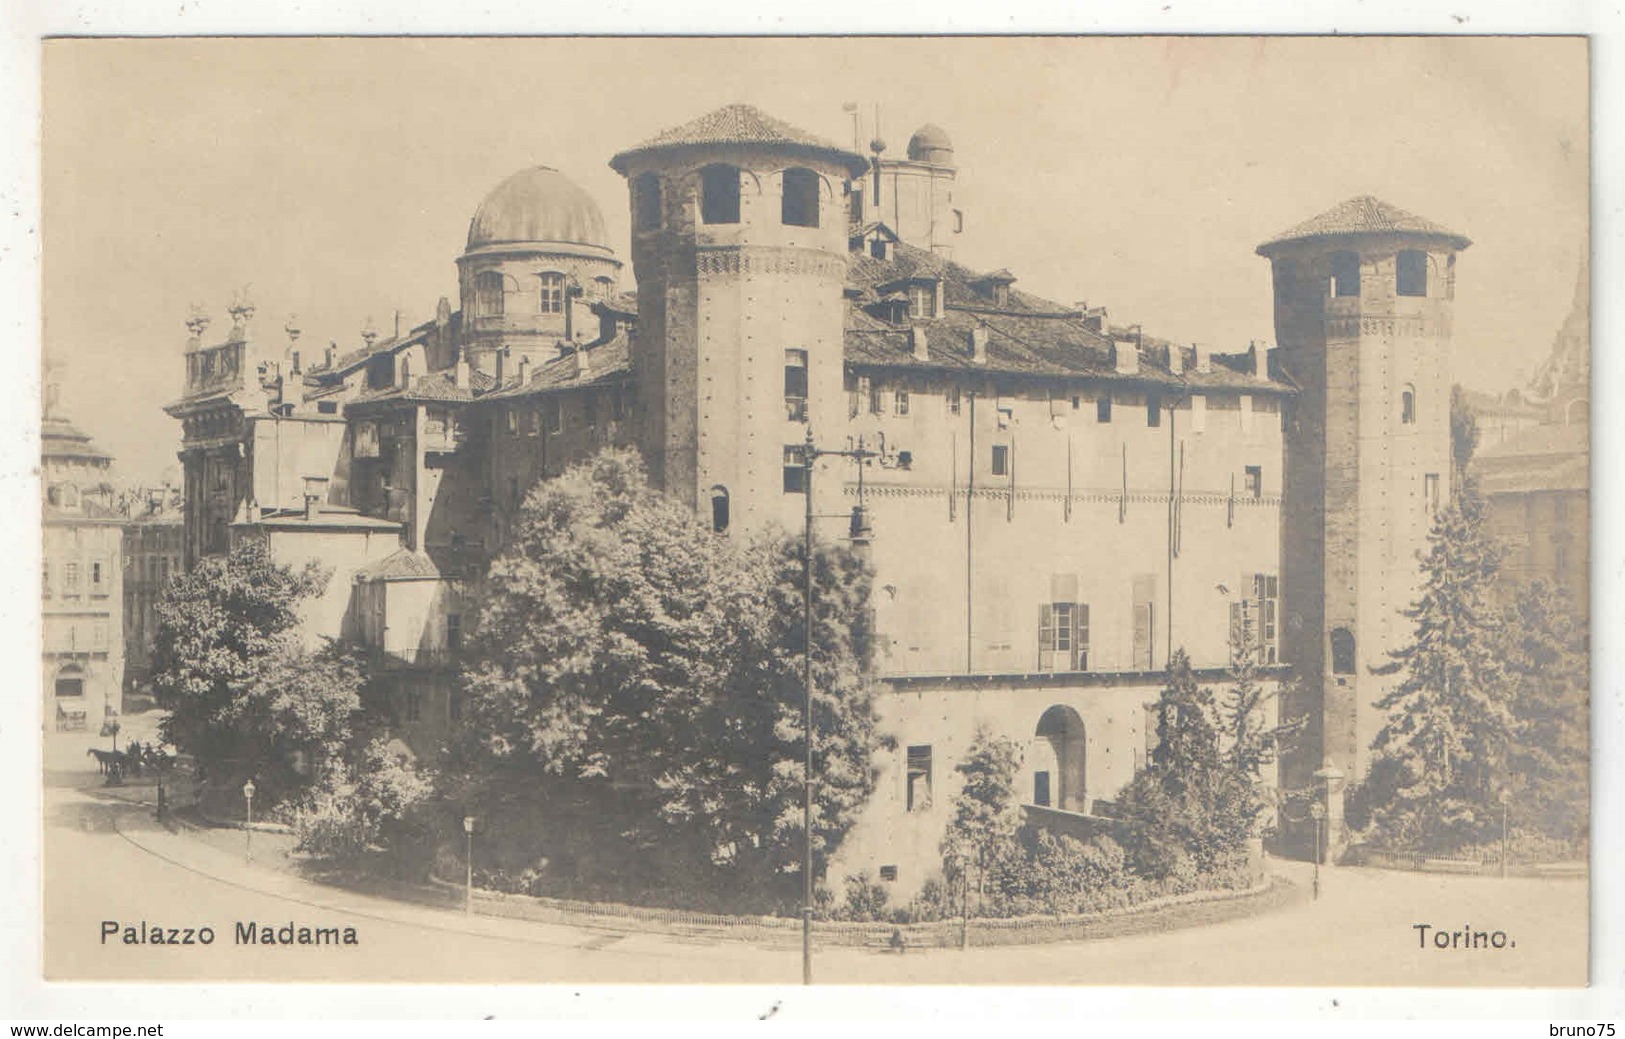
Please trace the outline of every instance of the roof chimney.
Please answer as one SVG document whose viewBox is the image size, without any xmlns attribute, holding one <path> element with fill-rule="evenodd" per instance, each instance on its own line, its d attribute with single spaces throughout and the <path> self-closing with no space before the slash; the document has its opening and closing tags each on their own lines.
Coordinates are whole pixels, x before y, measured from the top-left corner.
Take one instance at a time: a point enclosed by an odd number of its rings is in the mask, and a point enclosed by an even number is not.
<svg viewBox="0 0 1625 1039">
<path fill-rule="evenodd" d="M 334 367 L 336 352 L 336 342 L 330 341 L 329 345 L 325 349 L 325 366 L 329 371 Z"/>
<path fill-rule="evenodd" d="M 469 388 L 470 378 L 470 367 L 466 356 L 459 356 L 454 366 L 454 384 L 456 388 L 465 390 Z"/>
<path fill-rule="evenodd" d="M 1255 379 L 1259 381 L 1269 381 L 1268 364 L 1268 357 L 1270 349 L 1265 343 L 1254 343 L 1252 347 L 1253 359 L 1253 374 Z"/>
<path fill-rule="evenodd" d="M 517 370 L 518 382 L 521 387 L 529 384 L 531 360 L 528 356 L 522 356 L 518 364 Z"/>
<path fill-rule="evenodd" d="M 1211 355 L 1211 350 L 1209 346 L 1199 343 L 1194 345 L 1195 355 L 1195 372 L 1202 374 L 1208 374 L 1212 372 Z"/>
<path fill-rule="evenodd" d="M 1086 327 L 1095 332 L 1105 332 L 1107 317 L 1107 307 L 1083 308 L 1083 320 Z"/>
<path fill-rule="evenodd" d="M 1183 347 L 1177 344 L 1170 343 L 1168 365 L 1171 373 L 1177 375 L 1184 374 L 1184 360 Z"/>
<path fill-rule="evenodd" d="M 986 326 L 978 325 L 971 329 L 970 336 L 971 358 L 974 363 L 986 363 L 988 334 Z"/>
<path fill-rule="evenodd" d="M 912 354 L 916 360 L 924 361 L 928 360 L 928 342 L 926 330 L 922 326 L 914 325 L 910 331 L 910 339 Z"/>
<path fill-rule="evenodd" d="M 1116 372 L 1120 374 L 1135 374 L 1138 370 L 1139 353 L 1135 339 L 1114 339 L 1113 346 L 1113 359 Z"/>
</svg>

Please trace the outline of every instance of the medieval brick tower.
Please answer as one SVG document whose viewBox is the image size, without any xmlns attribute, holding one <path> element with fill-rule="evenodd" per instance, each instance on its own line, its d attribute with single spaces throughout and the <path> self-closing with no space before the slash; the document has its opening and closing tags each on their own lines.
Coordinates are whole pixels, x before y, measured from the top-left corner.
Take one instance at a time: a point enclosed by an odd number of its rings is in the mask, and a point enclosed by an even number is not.
<svg viewBox="0 0 1625 1039">
<path fill-rule="evenodd" d="M 633 364 L 642 418 L 637 440 L 657 484 L 710 516 L 718 529 L 778 522 L 795 527 L 803 510 L 799 453 L 809 427 L 827 443 L 846 423 L 843 365 L 848 183 L 867 168 L 864 158 L 740 104 L 722 108 L 613 157 L 611 166 L 629 179 L 632 220 L 632 250 L 639 297 Z M 821 511 L 830 511 L 839 499 L 841 478 L 832 467 L 830 477 L 814 480 Z"/>
<path fill-rule="evenodd" d="M 1302 681 L 1290 713 L 1311 719 L 1296 751 L 1283 761 L 1283 785 L 1302 788 L 1315 782 L 1315 771 L 1331 765 L 1353 782 L 1364 776 L 1371 742 L 1385 719 L 1374 705 L 1396 679 L 1372 674 L 1410 634 L 1400 610 L 1414 599 L 1431 519 L 1448 497 L 1450 476 L 1450 334 L 1456 253 L 1469 245 L 1469 239 L 1368 196 L 1350 200 L 1258 246 L 1273 268 L 1275 321 L 1280 367 L 1301 389 L 1288 426 L 1283 528 L 1284 651 Z"/>
</svg>

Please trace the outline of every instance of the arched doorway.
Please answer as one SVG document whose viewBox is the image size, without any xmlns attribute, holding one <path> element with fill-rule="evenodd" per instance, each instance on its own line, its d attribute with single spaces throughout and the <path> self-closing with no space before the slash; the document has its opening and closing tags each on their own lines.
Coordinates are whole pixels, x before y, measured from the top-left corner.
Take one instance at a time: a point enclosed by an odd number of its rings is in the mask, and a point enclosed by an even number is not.
<svg viewBox="0 0 1625 1039">
<path fill-rule="evenodd" d="M 1075 709 L 1063 705 L 1054 705 L 1041 716 L 1035 733 L 1034 748 L 1033 804 L 1069 811 L 1087 812 L 1086 759 L 1086 735 L 1084 723 Z"/>
</svg>

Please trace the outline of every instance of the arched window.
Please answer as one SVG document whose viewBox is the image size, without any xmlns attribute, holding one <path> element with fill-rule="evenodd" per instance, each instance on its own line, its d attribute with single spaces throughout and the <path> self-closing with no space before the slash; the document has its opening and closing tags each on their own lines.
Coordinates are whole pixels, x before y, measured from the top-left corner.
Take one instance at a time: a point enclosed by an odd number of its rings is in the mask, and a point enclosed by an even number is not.
<svg viewBox="0 0 1625 1039">
<path fill-rule="evenodd" d="M 1396 292 L 1398 296 L 1427 297 L 1428 265 L 1427 253 L 1417 250 L 1403 250 L 1396 255 Z"/>
<path fill-rule="evenodd" d="M 475 306 L 476 316 L 502 316 L 504 312 L 504 286 L 502 273 L 495 271 L 486 271 L 478 274 L 475 279 Z"/>
<path fill-rule="evenodd" d="M 1409 426 L 1416 423 L 1416 404 L 1414 387 L 1407 385 L 1402 392 L 1401 399 L 1401 423 Z"/>
<path fill-rule="evenodd" d="M 1356 670 L 1356 646 L 1354 634 L 1347 627 L 1339 627 L 1332 630 L 1330 634 L 1332 657 L 1332 670 L 1334 674 L 1354 674 Z"/>
<path fill-rule="evenodd" d="M 1333 295 L 1337 297 L 1357 297 L 1361 295 L 1360 282 L 1360 259 L 1357 253 L 1345 252 L 1334 253 L 1331 257 L 1331 278 Z"/>
<path fill-rule="evenodd" d="M 633 184 L 634 228 L 638 231 L 646 231 L 658 229 L 661 223 L 662 205 L 660 182 L 658 176 L 653 172 L 645 172 L 637 177 Z"/>
<path fill-rule="evenodd" d="M 62 667 L 57 673 L 55 680 L 55 695 L 59 697 L 82 697 L 84 693 L 84 671 L 80 665 L 70 663 Z"/>
<path fill-rule="evenodd" d="M 724 165 L 712 165 L 701 170 L 701 218 L 705 224 L 737 224 L 740 220 L 740 171 L 735 167 Z"/>
<path fill-rule="evenodd" d="M 817 228 L 819 224 L 819 215 L 821 179 L 814 171 L 801 168 L 792 168 L 783 173 L 781 215 L 782 223 L 786 225 Z"/>
<path fill-rule="evenodd" d="M 727 531 L 730 523 L 730 496 L 727 488 L 721 485 L 716 485 L 711 490 L 712 526 L 715 533 L 723 533 Z"/>
<path fill-rule="evenodd" d="M 540 275 L 540 314 L 563 314 L 566 282 L 565 275 L 558 272 L 547 272 Z"/>
</svg>

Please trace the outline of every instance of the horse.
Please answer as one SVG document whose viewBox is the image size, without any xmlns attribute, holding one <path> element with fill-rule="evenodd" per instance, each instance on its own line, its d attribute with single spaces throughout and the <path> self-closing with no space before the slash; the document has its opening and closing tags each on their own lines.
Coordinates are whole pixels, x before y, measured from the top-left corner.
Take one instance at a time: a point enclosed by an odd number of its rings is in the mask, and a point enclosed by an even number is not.
<svg viewBox="0 0 1625 1039">
<path fill-rule="evenodd" d="M 95 748 L 88 748 L 86 756 L 95 756 L 100 774 L 107 775 L 112 770 L 121 768 L 124 761 L 124 755 L 116 751 L 105 751 Z"/>
</svg>

